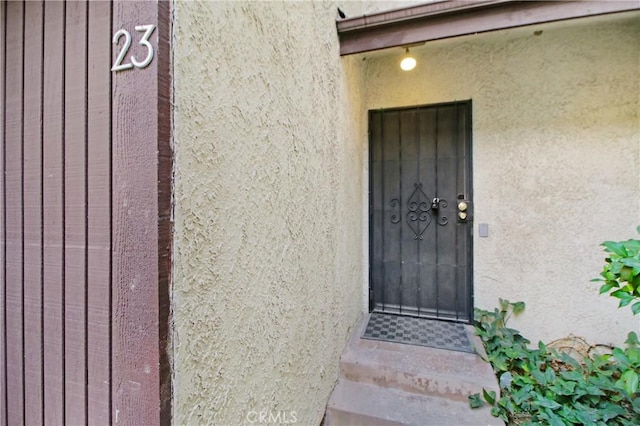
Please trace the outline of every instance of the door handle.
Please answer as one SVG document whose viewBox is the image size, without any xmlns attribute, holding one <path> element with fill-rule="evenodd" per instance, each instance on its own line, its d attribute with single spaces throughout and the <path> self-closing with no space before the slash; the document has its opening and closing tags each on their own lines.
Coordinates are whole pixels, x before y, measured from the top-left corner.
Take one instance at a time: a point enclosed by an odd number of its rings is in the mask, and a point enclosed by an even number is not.
<svg viewBox="0 0 640 426">
<path fill-rule="evenodd" d="M 431 203 L 431 209 L 436 211 L 439 209 L 441 200 L 440 199 L 436 197 L 435 199 L 434 197 Z"/>
</svg>

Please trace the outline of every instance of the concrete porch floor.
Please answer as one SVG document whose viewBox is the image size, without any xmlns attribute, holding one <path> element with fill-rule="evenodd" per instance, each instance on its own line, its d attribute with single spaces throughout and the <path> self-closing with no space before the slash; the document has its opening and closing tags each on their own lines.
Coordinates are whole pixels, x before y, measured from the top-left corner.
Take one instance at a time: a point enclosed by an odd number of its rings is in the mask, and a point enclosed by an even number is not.
<svg viewBox="0 0 640 426">
<path fill-rule="evenodd" d="M 501 425 L 505 423 L 491 415 L 489 408 L 471 409 L 468 402 L 468 395 L 487 389 L 498 391 L 498 384 L 490 365 L 481 359 L 479 355 L 433 348 L 381 341 L 361 339 L 369 317 L 366 313 L 355 327 L 342 355 L 339 380 L 328 403 L 324 422 L 326 426 L 367 425 L 436 425 L 440 426 L 469 425 Z M 484 348 L 479 338 L 473 334 L 473 326 L 466 326 L 468 335 L 477 352 L 485 356 Z"/>
</svg>

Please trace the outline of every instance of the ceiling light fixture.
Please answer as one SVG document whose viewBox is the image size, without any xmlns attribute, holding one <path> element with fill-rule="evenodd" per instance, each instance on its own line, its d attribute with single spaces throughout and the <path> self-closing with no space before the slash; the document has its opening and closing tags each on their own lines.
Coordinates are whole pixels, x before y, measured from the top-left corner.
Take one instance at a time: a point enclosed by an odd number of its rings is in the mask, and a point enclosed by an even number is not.
<svg viewBox="0 0 640 426">
<path fill-rule="evenodd" d="M 409 71 L 414 69 L 415 68 L 417 63 L 415 59 L 409 54 L 409 49 L 407 46 L 405 54 L 400 64 L 401 69 L 405 71 Z"/>
</svg>

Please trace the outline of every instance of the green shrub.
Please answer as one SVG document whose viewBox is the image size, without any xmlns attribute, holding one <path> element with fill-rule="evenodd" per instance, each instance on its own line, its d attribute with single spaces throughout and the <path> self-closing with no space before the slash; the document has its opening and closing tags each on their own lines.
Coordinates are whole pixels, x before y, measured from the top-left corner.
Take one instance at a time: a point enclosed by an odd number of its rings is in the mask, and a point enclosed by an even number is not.
<svg viewBox="0 0 640 426">
<path fill-rule="evenodd" d="M 600 425 L 640 425 L 640 396 L 638 392 L 638 379 L 640 375 L 640 347 L 636 333 L 629 333 L 626 349 L 614 348 L 611 354 L 594 354 L 579 361 L 566 354 L 549 348 L 540 341 L 536 350 L 528 348 L 529 341 L 516 330 L 506 327 L 509 316 L 523 312 L 525 306 L 523 302 L 512 303 L 506 300 L 500 300 L 500 307 L 492 312 L 476 309 L 476 333 L 483 341 L 491 364 L 498 378 L 501 394 L 499 398 L 493 391 L 483 390 L 482 395 L 474 394 L 469 397 L 471 406 L 475 408 L 486 403 L 492 405 L 492 414 L 512 424 L 531 424 L 558 425 L 577 424 Z"/>
<path fill-rule="evenodd" d="M 605 260 L 605 264 L 601 273 L 601 277 L 594 280 L 604 282 L 600 289 L 600 294 L 609 292 L 610 296 L 614 297 L 620 300 L 619 307 L 623 307 L 632 303 L 631 308 L 634 315 L 640 313 L 640 240 L 630 239 L 631 240 L 617 242 L 609 241 L 602 243 L 608 256 Z M 640 234 L 640 226 L 636 229 Z"/>
</svg>

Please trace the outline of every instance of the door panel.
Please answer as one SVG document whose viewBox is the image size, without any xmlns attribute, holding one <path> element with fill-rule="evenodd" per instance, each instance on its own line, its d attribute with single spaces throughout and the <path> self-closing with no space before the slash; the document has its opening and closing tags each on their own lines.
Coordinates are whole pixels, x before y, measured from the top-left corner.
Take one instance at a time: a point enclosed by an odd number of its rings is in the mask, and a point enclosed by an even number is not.
<svg viewBox="0 0 640 426">
<path fill-rule="evenodd" d="M 472 307 L 471 266 L 472 237 L 470 139 L 470 101 L 450 104 L 370 112 L 370 281 L 372 309 L 376 311 L 458 320 L 467 322 L 471 320 Z M 466 219 L 458 219 L 458 204 L 462 200 L 468 204 Z"/>
</svg>

